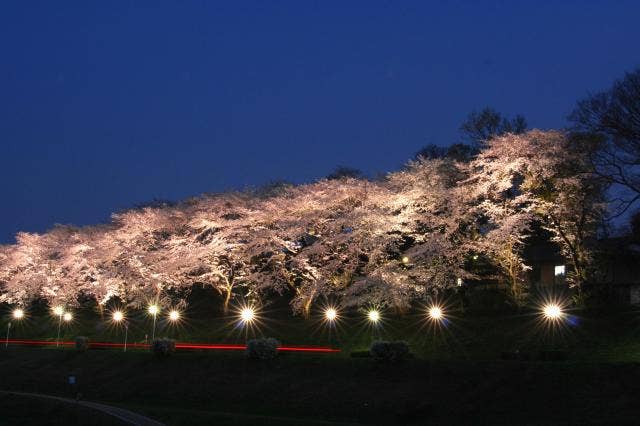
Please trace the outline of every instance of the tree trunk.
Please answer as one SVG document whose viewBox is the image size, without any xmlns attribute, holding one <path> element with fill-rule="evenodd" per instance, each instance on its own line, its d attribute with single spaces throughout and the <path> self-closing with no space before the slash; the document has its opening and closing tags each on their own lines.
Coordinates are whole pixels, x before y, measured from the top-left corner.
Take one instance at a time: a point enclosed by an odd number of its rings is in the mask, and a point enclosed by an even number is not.
<svg viewBox="0 0 640 426">
<path fill-rule="evenodd" d="M 223 311 L 224 315 L 227 315 L 229 310 L 229 304 L 231 299 L 232 293 L 232 286 L 226 286 L 225 289 L 225 298 L 223 304 Z"/>
</svg>

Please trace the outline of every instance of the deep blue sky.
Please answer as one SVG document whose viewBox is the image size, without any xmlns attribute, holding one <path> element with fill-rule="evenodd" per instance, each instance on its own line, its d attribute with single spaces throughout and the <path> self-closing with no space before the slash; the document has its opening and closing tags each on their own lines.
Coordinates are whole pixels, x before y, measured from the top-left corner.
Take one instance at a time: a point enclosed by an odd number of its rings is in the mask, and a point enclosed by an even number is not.
<svg viewBox="0 0 640 426">
<path fill-rule="evenodd" d="M 11 242 L 16 231 L 43 231 L 58 223 L 89 224 L 106 220 L 112 211 L 156 198 L 173 199 L 283 179 L 302 183 L 325 175 L 338 164 L 352 165 L 370 174 L 395 169 L 426 143 L 448 144 L 459 140 L 458 126 L 469 111 L 489 105 L 507 114 L 523 113 L 533 127 L 546 128 L 561 127 L 574 102 L 589 92 L 608 87 L 612 80 L 640 64 L 640 3 L 631 1 L 519 2 L 347 2 L 309 1 L 273 2 L 157 1 L 5 2 L 0 6 L 0 242 Z"/>
</svg>

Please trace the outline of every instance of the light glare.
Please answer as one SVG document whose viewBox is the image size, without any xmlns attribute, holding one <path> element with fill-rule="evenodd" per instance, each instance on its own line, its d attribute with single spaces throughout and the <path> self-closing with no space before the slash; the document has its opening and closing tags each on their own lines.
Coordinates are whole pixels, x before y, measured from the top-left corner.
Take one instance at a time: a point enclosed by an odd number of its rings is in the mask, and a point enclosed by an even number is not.
<svg viewBox="0 0 640 426">
<path fill-rule="evenodd" d="M 14 310 L 12 314 L 13 318 L 17 320 L 22 319 L 24 316 L 24 312 L 22 309 L 18 308 Z"/>
<path fill-rule="evenodd" d="M 124 318 L 124 314 L 120 311 L 115 311 L 112 316 L 113 320 L 113 321 L 118 322 L 122 321 Z"/>
<path fill-rule="evenodd" d="M 336 310 L 332 308 L 328 308 L 325 312 L 325 317 L 328 321 L 332 322 L 336 320 L 337 316 L 337 312 Z"/>
<path fill-rule="evenodd" d="M 552 320 L 556 320 L 562 317 L 564 315 L 560 306 L 556 304 L 549 304 L 544 306 L 543 310 L 543 314 L 547 319 Z"/>
<path fill-rule="evenodd" d="M 176 321 L 180 319 L 180 315 L 179 311 L 175 310 L 172 310 L 169 314 L 169 319 L 172 321 Z"/>
<path fill-rule="evenodd" d="M 254 320 L 255 316 L 255 314 L 254 309 L 250 307 L 246 307 L 241 310 L 241 320 L 245 323 L 250 323 Z"/>
<path fill-rule="evenodd" d="M 154 316 L 158 314 L 159 310 L 159 308 L 157 305 L 153 304 L 148 307 L 148 312 L 149 314 Z"/>
<path fill-rule="evenodd" d="M 53 308 L 53 311 L 56 316 L 62 316 L 64 313 L 64 308 L 60 305 Z"/>
<path fill-rule="evenodd" d="M 73 319 L 73 315 L 69 312 L 67 312 L 63 314 L 63 320 L 67 322 L 71 321 Z"/>
<path fill-rule="evenodd" d="M 372 323 L 376 323 L 379 321 L 380 317 L 380 315 L 378 311 L 376 310 L 370 310 L 368 313 L 368 318 Z"/>
<path fill-rule="evenodd" d="M 428 313 L 429 317 L 433 320 L 441 320 L 443 316 L 443 314 L 442 309 L 436 306 L 434 306 L 429 309 Z"/>
</svg>

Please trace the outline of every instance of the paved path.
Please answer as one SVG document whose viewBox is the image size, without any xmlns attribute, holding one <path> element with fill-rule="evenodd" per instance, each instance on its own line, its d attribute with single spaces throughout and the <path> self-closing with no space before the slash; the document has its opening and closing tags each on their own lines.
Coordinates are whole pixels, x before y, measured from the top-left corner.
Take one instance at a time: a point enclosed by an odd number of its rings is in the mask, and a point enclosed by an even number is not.
<svg viewBox="0 0 640 426">
<path fill-rule="evenodd" d="M 24 396 L 54 400 L 70 404 L 76 404 L 81 406 L 99 411 L 117 418 L 128 424 L 144 426 L 164 426 L 164 424 L 139 414 L 132 412 L 128 410 L 95 402 L 86 401 L 35 393 L 7 391 L 0 391 L 0 394 Z"/>
</svg>

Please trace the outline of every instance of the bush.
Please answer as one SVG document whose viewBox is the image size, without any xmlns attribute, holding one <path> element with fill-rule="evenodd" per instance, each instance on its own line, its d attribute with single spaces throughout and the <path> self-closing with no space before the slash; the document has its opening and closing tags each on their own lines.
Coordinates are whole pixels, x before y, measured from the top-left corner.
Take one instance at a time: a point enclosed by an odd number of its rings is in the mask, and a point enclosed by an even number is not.
<svg viewBox="0 0 640 426">
<path fill-rule="evenodd" d="M 75 340 L 75 346 L 76 350 L 80 352 L 84 352 L 88 350 L 89 348 L 89 340 L 87 337 L 83 336 L 77 336 Z"/>
<path fill-rule="evenodd" d="M 410 357 L 409 345 L 403 341 L 396 341 L 392 342 L 386 341 L 376 341 L 371 344 L 370 351 L 371 356 L 377 361 L 390 362 L 400 362 Z"/>
<path fill-rule="evenodd" d="M 175 340 L 167 338 L 162 338 L 160 339 L 155 339 L 151 346 L 151 350 L 156 356 L 163 357 L 168 356 L 174 352 L 176 345 Z"/>
<path fill-rule="evenodd" d="M 273 338 L 263 338 L 261 339 L 253 339 L 248 341 L 246 349 L 246 353 L 247 357 L 251 359 L 266 360 L 273 359 L 277 357 L 278 353 L 278 347 L 280 346 L 280 342 Z"/>
</svg>

